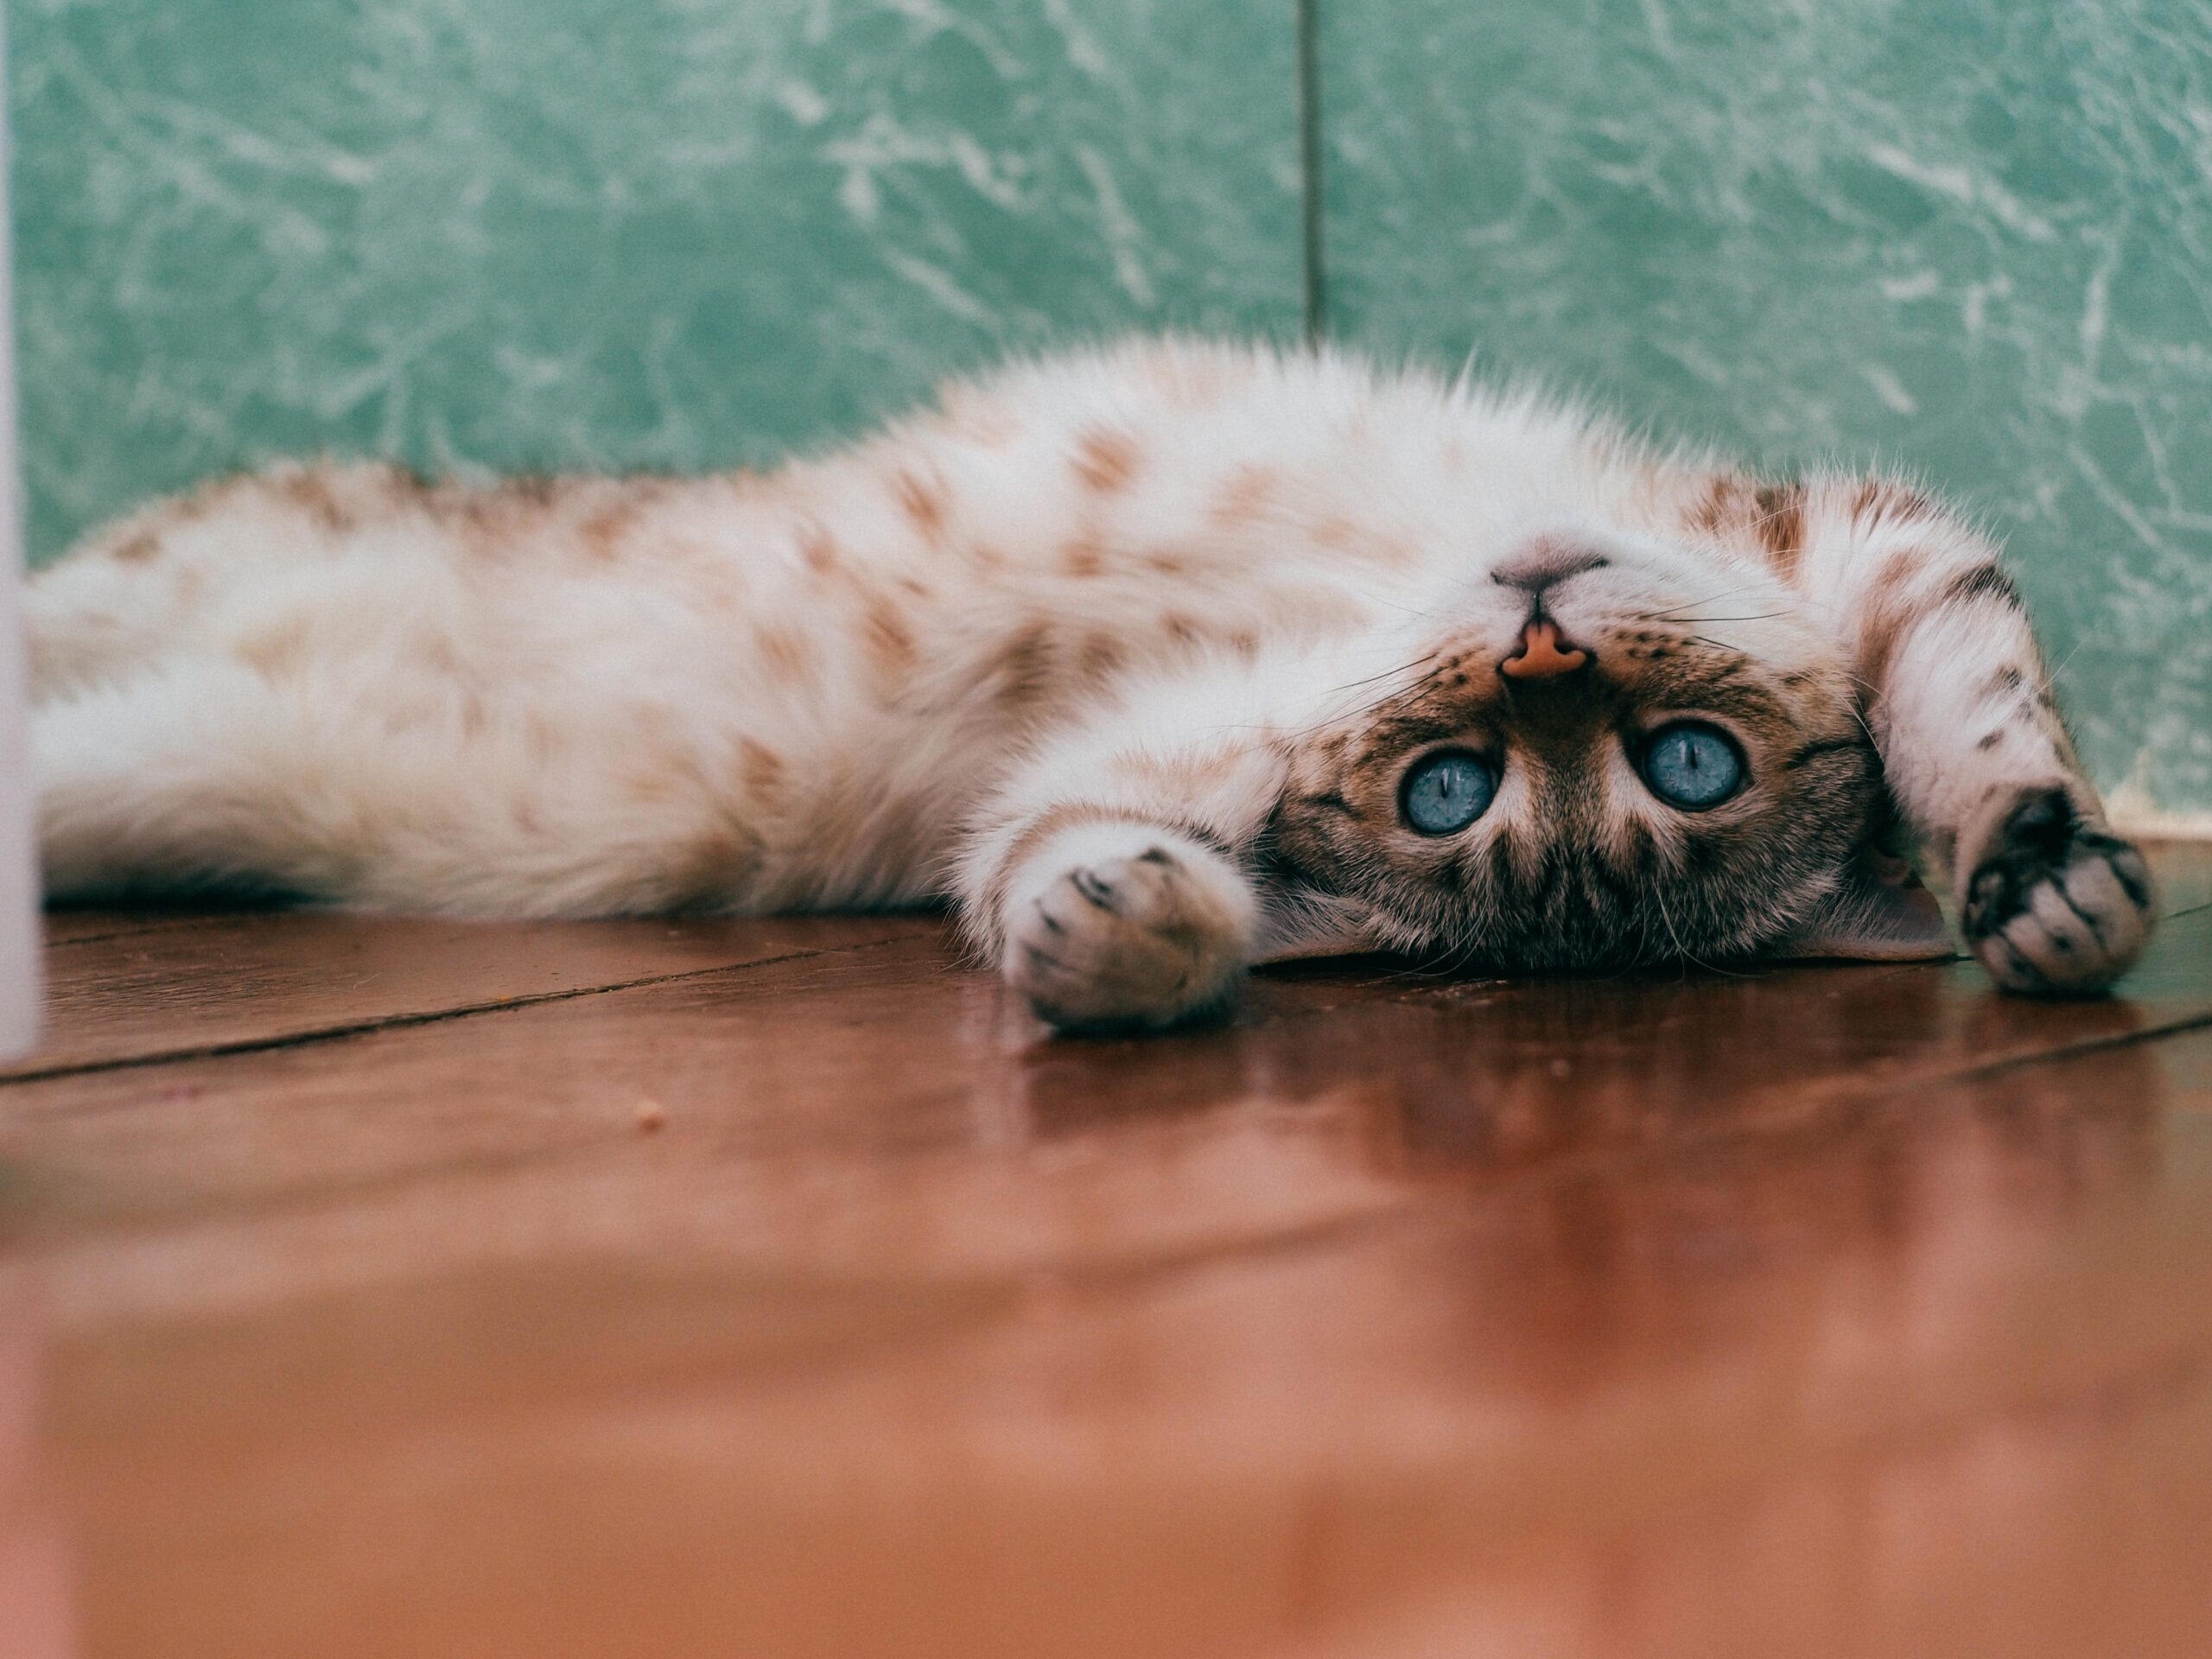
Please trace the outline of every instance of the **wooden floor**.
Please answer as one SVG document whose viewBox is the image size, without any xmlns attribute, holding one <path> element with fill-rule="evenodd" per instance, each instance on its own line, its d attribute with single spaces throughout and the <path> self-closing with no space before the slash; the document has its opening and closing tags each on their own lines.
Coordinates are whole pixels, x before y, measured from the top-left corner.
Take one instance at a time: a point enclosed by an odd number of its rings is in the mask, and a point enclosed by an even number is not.
<svg viewBox="0 0 2212 1659">
<path fill-rule="evenodd" d="M 152 1659 L 674 1659 L 685 1655 L 1566 1659 L 1592 1656 L 2155 1658 L 2212 1653 L 2212 851 L 2170 848 L 2160 858 L 2172 920 L 2125 1000 L 2045 1005 L 1992 996 L 1964 964 L 1507 983 L 1435 981 L 1353 963 L 1266 975 L 1233 1027 L 1148 1041 L 1052 1042 L 953 957 L 930 918 L 500 927 L 292 914 L 52 917 L 52 1041 L 0 1094 L 0 1654 Z"/>
</svg>

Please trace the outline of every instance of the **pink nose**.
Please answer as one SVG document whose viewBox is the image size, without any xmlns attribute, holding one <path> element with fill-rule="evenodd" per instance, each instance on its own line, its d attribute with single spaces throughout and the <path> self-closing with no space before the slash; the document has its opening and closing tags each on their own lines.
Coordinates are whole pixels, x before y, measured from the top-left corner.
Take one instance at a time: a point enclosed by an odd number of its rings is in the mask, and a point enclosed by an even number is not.
<svg viewBox="0 0 2212 1659">
<path fill-rule="evenodd" d="M 1501 663 L 1499 671 L 1512 677 L 1529 679 L 1549 678 L 1579 671 L 1589 661 L 1587 652 L 1570 646 L 1562 648 L 1556 626 L 1549 620 L 1531 620 L 1524 631 L 1521 650 Z"/>
</svg>

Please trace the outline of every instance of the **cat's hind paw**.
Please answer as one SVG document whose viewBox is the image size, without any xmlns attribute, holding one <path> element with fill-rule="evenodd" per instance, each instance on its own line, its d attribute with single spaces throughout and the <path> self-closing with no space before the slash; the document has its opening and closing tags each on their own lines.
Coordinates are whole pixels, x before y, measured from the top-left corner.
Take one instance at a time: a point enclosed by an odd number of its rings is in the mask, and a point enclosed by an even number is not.
<svg viewBox="0 0 2212 1659">
<path fill-rule="evenodd" d="M 2133 845 L 2082 819 L 2064 791 L 2055 788 L 2024 791 L 2008 805 L 1977 856 L 1963 888 L 1963 929 L 1969 946 L 2002 989 L 2031 995 L 2076 995 L 2101 992 L 2137 960 L 2148 941 L 2155 921 L 2153 889 L 2146 861 Z"/>
<path fill-rule="evenodd" d="M 1056 836 L 1030 861 L 1008 890 L 1001 967 L 1007 982 L 1042 1019 L 1064 1031 L 1165 1027 L 1224 1007 L 1249 959 L 1256 914 L 1248 882 L 1221 854 L 1179 832 L 1130 823 L 1083 823 Z"/>
</svg>

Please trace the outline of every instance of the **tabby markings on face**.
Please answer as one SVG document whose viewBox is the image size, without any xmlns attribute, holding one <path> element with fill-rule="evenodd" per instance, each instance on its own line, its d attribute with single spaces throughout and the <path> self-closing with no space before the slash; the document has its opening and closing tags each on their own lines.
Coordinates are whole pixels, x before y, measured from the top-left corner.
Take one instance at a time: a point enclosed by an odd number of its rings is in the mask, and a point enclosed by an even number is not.
<svg viewBox="0 0 2212 1659">
<path fill-rule="evenodd" d="M 1561 969 L 1744 955 L 1789 932 L 1834 887 L 1836 873 L 1864 840 L 1879 794 L 1878 767 L 1859 717 L 1850 677 L 1807 627 L 1782 630 L 1793 649 L 1776 659 L 1724 643 L 1700 617 L 1696 592 L 1662 593 L 1631 551 L 1611 548 L 1563 560 L 1535 594 L 1512 582 L 1506 645 L 1440 641 L 1411 679 L 1294 756 L 1292 784 L 1271 824 L 1270 852 L 1290 879 L 1366 906 L 1391 944 L 1505 969 Z M 1480 796 L 1480 810 L 1452 822 L 1447 804 Z"/>
</svg>

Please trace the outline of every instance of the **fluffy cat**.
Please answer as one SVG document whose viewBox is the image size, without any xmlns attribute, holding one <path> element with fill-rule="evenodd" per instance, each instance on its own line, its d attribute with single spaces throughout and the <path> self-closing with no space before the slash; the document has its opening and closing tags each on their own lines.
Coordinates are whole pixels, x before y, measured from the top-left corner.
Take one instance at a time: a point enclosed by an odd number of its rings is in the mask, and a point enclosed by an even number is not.
<svg viewBox="0 0 2212 1659">
<path fill-rule="evenodd" d="M 501 918 L 849 907 L 951 899 L 973 940 L 1044 1018 L 1063 1027 L 1167 1025 L 1222 1004 L 1255 960 L 1382 948 L 1511 971 L 1802 954 L 1948 955 L 1935 906 L 1882 850 L 1893 819 L 1948 872 L 1970 948 L 2007 990 L 2075 993 L 2104 988 L 2139 955 L 2153 920 L 2145 862 L 2109 830 L 2071 747 L 2022 606 L 1988 539 L 1913 488 L 1879 476 L 1764 482 L 1705 457 L 1655 453 L 1590 414 L 1528 394 L 1380 370 L 1352 357 L 1163 340 L 1004 369 L 844 453 L 757 474 L 428 485 L 384 466 L 293 466 L 211 486 L 112 525 L 30 584 L 36 757 L 46 883 L 58 899 L 195 885 L 248 886 L 342 903 Z"/>
</svg>

